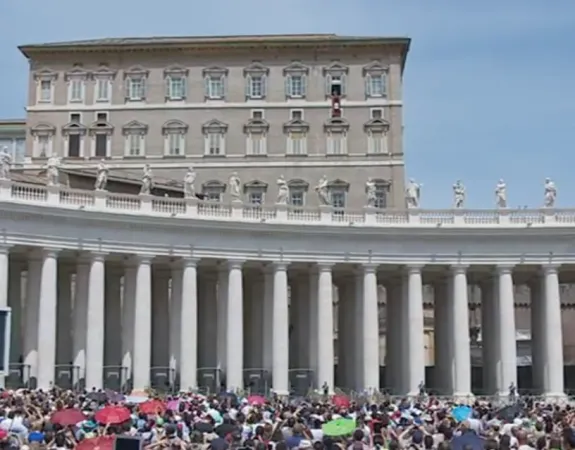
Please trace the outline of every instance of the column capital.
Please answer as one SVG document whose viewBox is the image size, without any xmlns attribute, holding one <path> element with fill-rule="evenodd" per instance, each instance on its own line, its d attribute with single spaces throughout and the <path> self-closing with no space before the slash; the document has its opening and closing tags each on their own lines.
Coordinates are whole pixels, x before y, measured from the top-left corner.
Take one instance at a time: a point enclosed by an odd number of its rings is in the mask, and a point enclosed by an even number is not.
<svg viewBox="0 0 575 450">
<path fill-rule="evenodd" d="M 555 274 L 560 270 L 561 264 L 555 263 L 545 263 L 540 265 L 540 272 L 544 275 L 548 275 Z"/>
<path fill-rule="evenodd" d="M 420 274 L 424 266 L 424 264 L 412 263 L 405 265 L 405 272 L 408 274 Z"/>
<path fill-rule="evenodd" d="M 106 258 L 108 254 L 107 252 L 103 252 L 97 251 L 95 252 L 90 252 L 89 255 L 92 262 L 105 262 Z"/>
<path fill-rule="evenodd" d="M 495 267 L 495 272 L 499 275 L 512 273 L 515 266 L 515 264 L 503 263 L 501 264 L 497 264 Z"/>
<path fill-rule="evenodd" d="M 10 251 L 10 249 L 14 246 L 7 244 L 0 244 L 0 255 L 8 255 Z"/>
<path fill-rule="evenodd" d="M 375 263 L 362 263 L 360 267 L 362 272 L 365 273 L 375 273 L 379 267 L 379 264 Z"/>
<path fill-rule="evenodd" d="M 155 255 L 145 254 L 133 254 L 135 255 L 131 255 L 131 260 L 132 260 L 134 264 L 141 265 L 148 265 L 152 264 L 152 261 L 155 257 Z"/>
<path fill-rule="evenodd" d="M 466 273 L 469 266 L 468 264 L 462 264 L 458 263 L 456 264 L 452 264 L 449 269 L 452 274 L 464 274 Z"/>
<path fill-rule="evenodd" d="M 44 248 L 41 250 L 41 254 L 44 259 L 49 258 L 57 258 L 59 253 L 60 253 L 61 249 L 57 248 L 56 248 L 46 247 L 48 248 Z"/>
<path fill-rule="evenodd" d="M 237 269 L 242 269 L 243 265 L 245 262 L 245 260 L 239 259 L 227 259 L 225 263 L 227 266 L 228 270 Z"/>
<path fill-rule="evenodd" d="M 271 267 L 272 266 L 274 271 L 285 271 L 287 270 L 290 263 L 289 262 L 279 261 L 275 261 L 271 263 Z"/>
<path fill-rule="evenodd" d="M 189 257 L 185 257 L 181 258 L 181 264 L 183 268 L 186 268 L 197 267 L 198 264 L 200 260 L 199 258 Z"/>
<path fill-rule="evenodd" d="M 334 263 L 330 262 L 322 261 L 318 261 L 316 264 L 317 270 L 321 272 L 331 272 L 332 268 L 334 265 Z"/>
</svg>

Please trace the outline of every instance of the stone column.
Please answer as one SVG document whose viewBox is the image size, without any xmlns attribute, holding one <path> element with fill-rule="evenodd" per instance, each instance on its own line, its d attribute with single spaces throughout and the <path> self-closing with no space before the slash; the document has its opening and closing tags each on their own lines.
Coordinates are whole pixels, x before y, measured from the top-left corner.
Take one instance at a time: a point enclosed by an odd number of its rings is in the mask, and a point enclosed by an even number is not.
<svg viewBox="0 0 575 450">
<path fill-rule="evenodd" d="M 28 261 L 25 311 L 25 329 L 23 335 L 23 356 L 24 364 L 29 367 L 29 374 L 31 378 L 37 381 L 38 371 L 38 343 L 39 335 L 38 331 L 40 292 L 42 269 L 42 260 L 38 254 L 34 253 Z M 23 375 L 26 376 L 26 370 Z"/>
<path fill-rule="evenodd" d="M 57 291 L 57 279 L 58 251 L 51 249 L 45 249 L 43 253 L 41 277 L 38 328 L 38 378 L 37 387 L 45 390 L 53 387 L 55 373 L 56 351 Z"/>
<path fill-rule="evenodd" d="M 263 342 L 263 367 L 271 374 L 273 370 L 273 319 L 274 277 L 273 266 L 266 265 L 263 270 L 263 285 L 263 333 L 264 337 Z"/>
<path fill-rule="evenodd" d="M 496 312 L 496 296 L 497 284 L 491 277 L 480 284 L 481 294 L 481 337 L 484 392 L 489 395 L 496 393 L 497 387 L 497 381 L 495 360 L 497 359 L 495 343 L 497 330 L 496 321 L 497 323 Z"/>
<path fill-rule="evenodd" d="M 185 258 L 182 263 L 183 264 L 182 283 L 181 318 L 180 327 L 180 385 L 182 390 L 193 390 L 197 388 L 198 329 L 197 264 L 197 259 Z"/>
<path fill-rule="evenodd" d="M 311 267 L 308 275 L 309 277 L 309 320 L 310 328 L 309 351 L 310 368 L 314 371 L 314 378 L 317 389 L 322 385 L 319 379 L 318 348 L 319 344 L 318 315 L 318 303 L 319 299 L 318 295 L 319 289 L 319 274 L 316 266 Z"/>
<path fill-rule="evenodd" d="M 73 363 L 78 372 L 78 382 L 83 386 L 85 379 L 86 347 L 88 320 L 87 314 L 90 265 L 83 255 L 78 262 L 76 268 L 73 316 Z"/>
<path fill-rule="evenodd" d="M 273 355 L 272 386 L 275 393 L 286 397 L 289 393 L 289 321 L 288 298 L 287 264 L 279 262 L 274 264 L 273 303 Z"/>
<path fill-rule="evenodd" d="M 354 299 L 352 312 L 353 322 L 353 328 L 355 336 L 353 347 L 353 353 L 354 357 L 351 363 L 354 366 L 353 375 L 354 380 L 353 389 L 359 392 L 362 388 L 364 377 L 364 372 L 363 357 L 365 349 L 365 344 L 362 336 L 358 335 L 363 328 L 364 308 L 364 271 L 360 269 L 354 272 L 353 277 L 353 293 Z M 379 316 L 378 318 L 378 331 L 379 329 Z"/>
<path fill-rule="evenodd" d="M 560 287 L 558 273 L 558 266 L 552 265 L 544 265 L 542 268 L 545 300 L 542 305 L 542 315 L 545 319 L 544 323 L 542 341 L 541 357 L 544 369 L 542 373 L 542 379 L 543 395 L 551 397 L 565 397 L 564 382 L 564 375 L 563 338 L 562 329 L 561 310 Z"/>
<path fill-rule="evenodd" d="M 227 330 L 227 352 L 226 365 L 227 375 L 226 377 L 228 390 L 232 390 L 243 389 L 243 365 L 244 361 L 243 348 L 244 333 L 243 326 L 243 276 L 242 269 L 243 261 L 233 260 L 228 260 L 228 277 Z"/>
<path fill-rule="evenodd" d="M 182 361 L 181 360 L 181 321 L 183 294 L 183 269 L 180 261 L 172 266 L 171 277 L 172 281 L 169 314 L 169 366 L 176 374 L 180 374 Z M 216 320 L 208 325 L 214 326 Z"/>
<path fill-rule="evenodd" d="M 379 313 L 378 308 L 377 265 L 367 264 L 363 266 L 363 325 L 362 329 L 363 351 L 363 388 L 370 390 L 379 390 L 380 385 L 379 380 Z"/>
<path fill-rule="evenodd" d="M 134 390 L 142 390 L 149 387 L 151 363 L 151 325 L 152 319 L 151 312 L 151 257 L 143 256 L 138 257 L 138 264 L 136 280 L 135 310 L 134 321 L 135 325 L 133 359 L 133 386 Z"/>
<path fill-rule="evenodd" d="M 325 382 L 332 393 L 334 388 L 334 344 L 333 333 L 334 329 L 333 300 L 332 265 L 328 263 L 319 263 L 318 266 L 319 275 L 318 284 L 317 320 L 316 324 L 318 336 L 318 364 L 317 381 L 320 388 Z"/>
<path fill-rule="evenodd" d="M 9 301 L 9 290 L 9 254 L 10 246 L 0 245 L 0 307 L 4 308 L 8 307 Z"/>
<path fill-rule="evenodd" d="M 517 387 L 517 362 L 516 339 L 515 314 L 514 307 L 514 288 L 512 271 L 513 267 L 508 265 L 497 266 L 498 288 L 497 308 L 496 313 L 498 319 L 496 325 L 498 328 L 496 345 L 498 356 L 497 361 L 497 390 L 500 395 L 505 396 L 509 395 L 509 388 L 512 384 Z"/>
<path fill-rule="evenodd" d="M 94 388 L 101 389 L 103 385 L 104 348 L 105 332 L 105 254 L 93 253 L 91 256 L 89 276 L 89 286 L 87 308 L 88 323 L 86 337 L 86 387 L 90 389 Z"/>
<path fill-rule="evenodd" d="M 451 321 L 449 307 L 451 291 L 449 281 L 443 279 L 434 284 L 434 345 L 435 349 L 434 362 L 435 369 L 434 378 L 435 385 L 433 386 L 441 395 L 447 395 L 453 392 L 451 388 L 453 384 L 451 366 L 451 341 L 449 333 Z"/>
<path fill-rule="evenodd" d="M 229 278 L 228 267 L 226 263 L 223 263 L 219 269 L 218 273 L 217 290 L 217 367 L 225 373 L 227 370 L 227 319 L 228 315 L 227 311 L 228 307 L 228 292 Z"/>
<path fill-rule="evenodd" d="M 23 267 L 19 262 L 11 261 L 9 269 L 9 304 L 12 310 L 11 329 L 10 363 L 19 363 L 21 356 L 23 359 L 22 350 L 23 339 L 22 326 L 23 307 L 22 302 L 22 273 Z M 70 335 L 68 340 L 70 343 Z M 69 334 L 69 326 L 68 333 Z"/>
<path fill-rule="evenodd" d="M 134 341 L 135 337 L 136 289 L 137 268 L 136 261 L 130 259 L 127 263 L 125 269 L 123 293 L 122 312 L 122 366 L 126 368 L 127 372 L 127 378 L 132 381 L 133 377 Z"/>
<path fill-rule="evenodd" d="M 169 295 L 170 273 L 165 270 L 153 270 L 152 275 L 152 357 L 152 367 L 160 367 L 165 368 L 169 366 L 169 320 L 170 316 L 169 307 Z"/>
<path fill-rule="evenodd" d="M 452 395 L 462 397 L 469 397 L 471 394 L 471 362 L 470 347 L 468 301 L 467 266 L 459 265 L 451 266 L 452 285 L 453 291 L 451 296 L 449 296 L 451 314 L 453 317 L 450 328 L 453 353 L 453 374 Z"/>
<path fill-rule="evenodd" d="M 58 293 L 57 310 L 57 347 L 56 360 L 58 365 L 69 365 L 73 359 L 72 346 L 73 339 L 72 332 L 72 306 L 71 283 L 71 272 L 69 267 L 61 263 L 58 270 L 58 278 L 57 289 Z"/>
<path fill-rule="evenodd" d="M 122 272 L 112 266 L 107 266 L 105 272 L 106 272 L 105 289 L 105 339 L 104 362 L 105 366 L 122 366 L 122 339 L 121 335 L 122 331 Z"/>
<path fill-rule="evenodd" d="M 544 276 L 540 276 L 529 281 L 531 317 L 531 345 L 532 371 L 533 389 L 539 394 L 543 393 L 543 378 L 544 366 L 542 350 L 543 350 L 545 319 L 543 312 L 543 304 L 545 300 L 544 284 L 543 280 Z"/>
<path fill-rule="evenodd" d="M 405 381 L 405 394 L 410 395 L 418 395 L 420 383 L 425 383 L 425 363 L 424 340 L 423 307 L 423 288 L 421 266 L 407 266 L 407 297 L 403 303 L 403 321 L 403 335 L 406 349 L 405 356 L 406 358 L 402 377 Z"/>
</svg>

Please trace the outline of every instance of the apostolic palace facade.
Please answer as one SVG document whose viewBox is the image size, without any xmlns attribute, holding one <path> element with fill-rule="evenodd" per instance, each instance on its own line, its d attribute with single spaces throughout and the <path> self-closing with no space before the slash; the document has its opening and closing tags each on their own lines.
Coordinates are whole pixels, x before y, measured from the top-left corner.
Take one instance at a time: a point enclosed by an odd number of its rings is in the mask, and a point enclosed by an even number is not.
<svg viewBox="0 0 575 450">
<path fill-rule="evenodd" d="M 11 307 L 10 362 L 19 364 L 21 377 L 43 389 L 67 379 L 71 384 L 100 388 L 114 385 L 142 389 L 161 381 L 185 389 L 229 387 L 233 389 L 269 387 L 279 394 L 326 385 L 357 390 L 386 388 L 398 394 L 416 394 L 423 385 L 445 394 L 472 394 L 470 286 L 480 289 L 483 364 L 481 392 L 504 395 L 518 385 L 514 285 L 528 285 L 532 314 L 532 387 L 548 397 L 565 392 L 560 287 L 575 265 L 575 213 L 550 207 L 537 210 L 468 210 L 463 207 L 432 211 L 420 208 L 416 182 L 406 182 L 402 140 L 402 78 L 410 39 L 319 35 L 192 38 L 107 39 L 21 46 L 30 63 L 25 169 L 13 169 L 0 180 L 0 307 Z M 432 286 L 435 312 L 434 377 L 426 376 L 424 286 Z M 383 294 L 386 312 L 385 357 L 380 356 L 380 311 Z"/>
</svg>

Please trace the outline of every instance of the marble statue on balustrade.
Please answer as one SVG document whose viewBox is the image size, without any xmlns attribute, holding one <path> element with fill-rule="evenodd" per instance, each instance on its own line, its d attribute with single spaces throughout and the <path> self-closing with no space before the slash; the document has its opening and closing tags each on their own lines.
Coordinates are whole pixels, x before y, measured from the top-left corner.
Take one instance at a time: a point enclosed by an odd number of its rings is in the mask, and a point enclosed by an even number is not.
<svg viewBox="0 0 575 450">
<path fill-rule="evenodd" d="M 150 165 L 146 164 L 143 169 L 142 182 L 140 191 L 140 195 L 151 195 L 151 191 L 153 186 L 153 173 Z"/>
<path fill-rule="evenodd" d="M 108 181 L 109 169 L 104 160 L 102 159 L 99 164 L 97 168 L 97 174 L 95 184 L 95 190 L 100 191 L 106 190 L 107 182 Z"/>
<path fill-rule="evenodd" d="M 376 195 L 376 185 L 373 179 L 372 178 L 368 178 L 365 185 L 366 193 L 366 206 L 369 207 L 374 208 L 376 205 L 377 196 Z"/>
<path fill-rule="evenodd" d="M 318 196 L 319 204 L 322 206 L 327 206 L 331 205 L 329 197 L 328 181 L 327 176 L 323 175 L 320 179 L 317 186 L 316 185 L 315 190 Z"/>
<path fill-rule="evenodd" d="M 236 202 L 241 201 L 241 180 L 237 172 L 234 172 L 229 176 L 230 195 L 232 202 Z"/>
<path fill-rule="evenodd" d="M 557 195 L 557 189 L 555 184 L 550 178 L 546 178 L 544 188 L 544 206 L 548 208 L 554 208 Z"/>
<path fill-rule="evenodd" d="M 466 190 L 461 180 L 457 180 L 453 187 L 454 207 L 457 208 L 463 208 L 464 206 L 465 201 L 466 197 Z"/>
<path fill-rule="evenodd" d="M 280 175 L 280 176 L 277 180 L 278 191 L 276 200 L 276 204 L 282 205 L 286 205 L 287 203 L 288 198 L 289 190 L 286 179 L 285 179 L 284 175 Z"/>
<path fill-rule="evenodd" d="M 503 179 L 500 179 L 495 189 L 496 203 L 497 208 L 507 208 L 507 189 L 506 184 Z"/>
<path fill-rule="evenodd" d="M 190 166 L 187 171 L 184 178 L 184 194 L 185 198 L 195 198 L 195 187 L 196 173 L 193 166 Z"/>
<path fill-rule="evenodd" d="M 8 151 L 8 147 L 4 146 L 0 152 L 0 179 L 10 179 L 10 173 L 12 158 Z"/>
<path fill-rule="evenodd" d="M 54 155 L 49 158 L 45 167 L 46 171 L 47 181 L 47 186 L 60 186 L 59 174 L 60 176 L 61 161 L 59 157 Z"/>
<path fill-rule="evenodd" d="M 406 200 L 408 208 L 420 208 L 420 201 L 422 184 L 417 183 L 414 178 L 410 179 L 406 189 Z"/>
</svg>

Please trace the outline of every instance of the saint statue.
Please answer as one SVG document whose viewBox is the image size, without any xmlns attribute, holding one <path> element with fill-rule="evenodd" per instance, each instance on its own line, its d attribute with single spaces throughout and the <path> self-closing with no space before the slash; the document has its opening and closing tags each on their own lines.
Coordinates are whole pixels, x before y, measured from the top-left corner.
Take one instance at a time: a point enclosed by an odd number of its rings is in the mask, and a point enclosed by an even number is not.
<svg viewBox="0 0 575 450">
<path fill-rule="evenodd" d="M 329 206 L 331 203 L 329 198 L 328 185 L 328 181 L 327 176 L 323 175 L 320 179 L 317 186 L 316 185 L 315 190 L 318 196 L 319 204 L 322 206 Z"/>
<path fill-rule="evenodd" d="M 143 169 L 142 182 L 140 193 L 140 195 L 151 195 L 151 190 L 153 186 L 153 175 L 152 170 L 149 164 L 146 164 Z"/>
<path fill-rule="evenodd" d="M 109 169 L 105 162 L 103 158 L 99 164 L 97 168 L 97 174 L 95 184 L 95 190 L 101 191 L 106 189 L 108 179 Z"/>
<path fill-rule="evenodd" d="M 60 182 L 59 181 L 60 166 L 61 166 L 60 158 L 54 155 L 49 158 L 46 165 L 47 185 L 50 186 L 59 186 Z"/>
<path fill-rule="evenodd" d="M 465 187 L 463 184 L 461 180 L 457 180 L 453 187 L 454 207 L 457 208 L 463 208 L 465 202 L 466 196 L 466 192 Z"/>
<path fill-rule="evenodd" d="M 10 179 L 10 173 L 12 158 L 8 151 L 8 147 L 4 146 L 0 153 L 0 179 Z"/>
<path fill-rule="evenodd" d="M 496 203 L 497 208 L 507 208 L 507 199 L 506 184 L 503 179 L 500 179 L 495 189 Z"/>
<path fill-rule="evenodd" d="M 233 172 L 229 178 L 230 194 L 232 201 L 236 201 L 240 200 L 241 194 L 241 181 L 237 172 Z"/>
<path fill-rule="evenodd" d="M 555 184 L 550 178 L 546 178 L 544 188 L 544 206 L 550 208 L 554 207 L 557 195 L 557 189 Z"/>
<path fill-rule="evenodd" d="M 406 200 L 408 208 L 420 208 L 420 198 L 422 185 L 417 183 L 414 178 L 410 179 L 406 189 Z"/>
<path fill-rule="evenodd" d="M 196 178 L 196 173 L 193 167 L 194 166 L 190 166 L 187 171 L 184 178 L 184 194 L 185 198 L 195 198 L 195 186 L 194 186 Z"/>
<path fill-rule="evenodd" d="M 278 191 L 278 192 L 276 200 L 276 204 L 284 205 L 287 204 L 289 189 L 286 181 L 284 177 L 284 175 L 280 175 L 280 176 L 277 181 Z"/>
<path fill-rule="evenodd" d="M 376 206 L 376 199 L 377 201 L 376 192 L 376 185 L 372 178 L 368 178 L 368 179 L 365 186 L 366 192 L 366 206 L 372 208 Z"/>
</svg>

